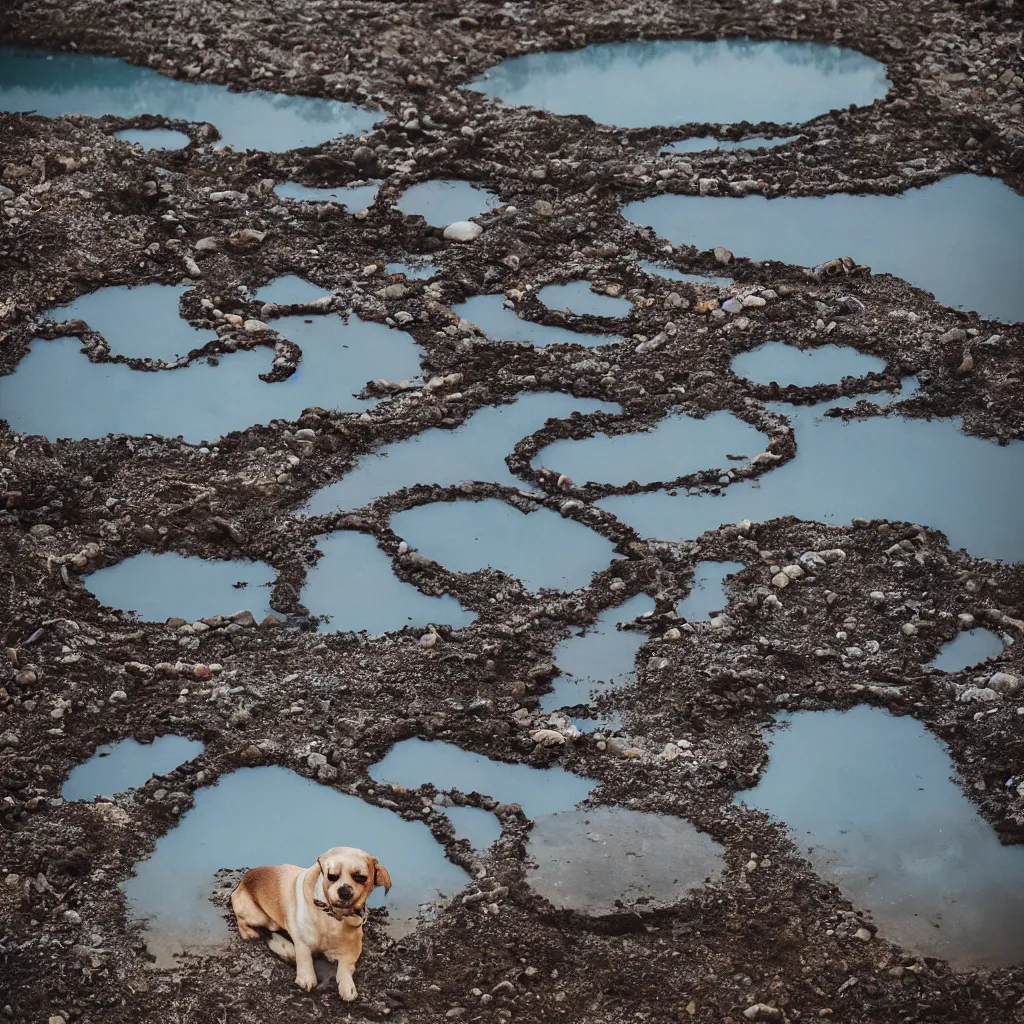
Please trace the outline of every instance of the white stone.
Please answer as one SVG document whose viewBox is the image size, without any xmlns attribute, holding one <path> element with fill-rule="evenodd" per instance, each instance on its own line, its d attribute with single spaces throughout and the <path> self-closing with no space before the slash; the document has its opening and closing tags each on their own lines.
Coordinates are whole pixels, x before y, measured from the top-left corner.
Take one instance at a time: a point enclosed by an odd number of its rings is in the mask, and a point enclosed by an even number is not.
<svg viewBox="0 0 1024 1024">
<path fill-rule="evenodd" d="M 480 225 L 470 221 L 457 221 L 450 224 L 444 229 L 443 237 L 449 240 L 461 242 L 470 242 L 476 239 L 483 233 L 483 229 Z"/>
</svg>

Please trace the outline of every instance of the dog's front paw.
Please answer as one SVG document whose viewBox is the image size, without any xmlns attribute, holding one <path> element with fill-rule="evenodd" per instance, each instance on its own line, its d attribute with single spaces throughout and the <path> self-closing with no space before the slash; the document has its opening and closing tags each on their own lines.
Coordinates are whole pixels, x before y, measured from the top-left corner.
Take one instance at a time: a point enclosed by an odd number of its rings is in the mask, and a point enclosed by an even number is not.
<svg viewBox="0 0 1024 1024">
<path fill-rule="evenodd" d="M 352 979 L 345 979 L 338 982 L 338 987 L 339 995 L 342 1000 L 347 1002 L 354 1001 L 357 997 L 357 989 Z"/>
<path fill-rule="evenodd" d="M 295 981 L 298 987 L 305 991 L 311 991 L 317 986 L 317 978 L 314 970 L 307 973 L 303 972 L 297 973 Z"/>
</svg>

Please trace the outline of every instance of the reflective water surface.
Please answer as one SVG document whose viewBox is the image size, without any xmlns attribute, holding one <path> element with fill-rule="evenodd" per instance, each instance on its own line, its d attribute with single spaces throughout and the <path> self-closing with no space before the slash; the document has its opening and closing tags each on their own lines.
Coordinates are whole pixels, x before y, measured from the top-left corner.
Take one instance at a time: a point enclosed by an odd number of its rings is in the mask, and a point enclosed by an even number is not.
<svg viewBox="0 0 1024 1024">
<path fill-rule="evenodd" d="M 732 279 L 725 277 L 704 274 L 686 273 L 670 267 L 648 261 L 641 261 L 638 265 L 647 275 L 702 285 L 714 286 L 720 288 L 727 288 L 733 284 Z"/>
<path fill-rule="evenodd" d="M 800 136 L 791 136 L 775 138 L 751 137 L 739 140 L 723 140 L 711 136 L 693 137 L 677 141 L 667 146 L 664 152 L 669 153 L 686 153 L 693 152 L 772 149 L 794 141 Z"/>
<path fill-rule="evenodd" d="M 593 574 L 605 568 L 614 556 L 613 545 L 601 535 L 574 521 L 541 506 L 527 515 L 496 498 L 478 501 L 435 502 L 397 513 L 392 518 L 392 529 L 413 547 L 452 571 L 467 573 L 488 567 L 500 570 L 520 580 L 528 591 L 551 589 L 570 591 L 588 585 Z"/>
<path fill-rule="evenodd" d="M 716 41 L 672 40 L 593 44 L 578 50 L 530 53 L 508 59 L 491 68 L 466 87 L 513 105 L 529 105 L 561 114 L 584 114 L 601 123 L 634 128 L 703 122 L 724 124 L 738 121 L 788 123 L 802 122 L 833 109 L 868 104 L 885 96 L 889 86 L 884 65 L 853 50 L 801 42 L 764 41 L 736 38 Z"/>
<path fill-rule="evenodd" d="M 957 966 L 1014 964 L 1024 960 L 1024 846 L 1005 846 L 952 779 L 954 768 L 945 746 L 912 717 L 897 718 L 878 708 L 861 706 L 848 711 L 801 712 L 777 717 L 789 726 L 771 734 L 769 763 L 756 787 L 737 795 L 737 800 L 785 822 L 797 847 L 808 856 L 816 871 L 835 882 L 855 904 L 870 909 L 882 935 L 922 954 L 943 957 Z"/>
<path fill-rule="evenodd" d="M 316 187 L 303 185 L 296 182 L 288 181 L 275 186 L 274 192 L 280 199 L 301 202 L 336 203 L 351 211 L 359 211 L 374 204 L 381 182 L 377 181 L 357 185 L 333 187 Z"/>
<path fill-rule="evenodd" d="M 662 238 L 706 250 L 721 245 L 744 257 L 813 267 L 845 254 L 877 273 L 890 273 L 934 294 L 939 303 L 978 311 L 982 316 L 1011 321 L 1024 319 L 1024 268 L 1020 240 L 1024 235 L 1024 198 L 996 179 L 961 173 L 896 196 L 834 193 L 824 197 L 707 197 L 665 194 L 626 205 L 622 213 L 628 220 L 654 228 Z"/>
<path fill-rule="evenodd" d="M 184 618 L 190 623 L 205 617 L 228 616 L 243 610 L 249 610 L 258 622 L 270 614 L 270 588 L 276 577 L 276 571 L 265 562 L 184 557 L 174 552 L 142 552 L 114 565 L 97 570 L 84 578 L 84 585 L 103 605 L 135 612 L 141 620 L 159 622 L 171 617 Z"/>
<path fill-rule="evenodd" d="M 943 645 L 939 652 L 929 665 L 946 672 L 956 672 L 978 665 L 991 659 L 1002 653 L 1004 646 L 1002 639 L 995 633 L 990 630 L 981 627 L 961 631 L 954 639 Z"/>
<path fill-rule="evenodd" d="M 429 428 L 406 440 L 387 445 L 372 453 L 359 457 L 355 464 L 338 482 L 318 491 L 300 511 L 308 515 L 321 515 L 340 509 L 352 510 L 363 506 L 384 495 L 418 483 L 452 486 L 464 480 L 496 482 L 511 486 L 522 486 L 522 482 L 512 475 L 505 461 L 519 441 L 540 429 L 548 419 L 568 418 L 574 411 L 585 413 L 600 411 L 615 413 L 621 411 L 620 406 L 558 393 L 523 393 L 513 403 L 481 408 L 456 429 Z"/>
<path fill-rule="evenodd" d="M 433 179 L 413 185 L 403 192 L 395 207 L 406 216 L 418 215 L 424 217 L 427 223 L 435 227 L 442 228 L 454 222 L 470 220 L 499 205 L 498 197 L 485 189 L 465 180 L 455 179 Z"/>
<path fill-rule="evenodd" d="M 567 343 L 585 346 L 598 346 L 616 343 L 622 340 L 622 336 L 609 334 L 594 334 L 573 330 L 560 326 L 548 326 L 533 322 L 519 316 L 514 308 L 505 307 L 504 294 L 475 295 L 464 302 L 450 306 L 453 313 L 479 328 L 482 333 L 492 341 L 513 341 L 530 343 L 537 347 Z"/>
<path fill-rule="evenodd" d="M 838 383 L 845 377 L 860 377 L 870 373 L 882 373 L 887 365 L 884 360 L 862 353 L 850 346 L 827 345 L 809 349 L 802 349 L 780 342 L 768 342 L 752 350 L 738 355 L 732 360 L 731 367 L 737 375 L 758 384 L 777 383 L 781 386 L 811 387 L 817 384 Z"/>
<path fill-rule="evenodd" d="M 141 145 L 146 149 L 179 150 L 185 148 L 191 141 L 190 137 L 182 132 L 166 129 L 153 128 L 151 129 L 127 129 L 114 133 L 117 139 L 133 144 Z"/>
<path fill-rule="evenodd" d="M 539 290 L 537 297 L 542 303 L 553 310 L 567 310 L 576 315 L 590 315 L 606 317 L 626 317 L 631 311 L 631 303 L 626 299 L 592 291 L 589 282 L 584 280 L 577 280 L 565 284 L 549 285 Z"/>
<path fill-rule="evenodd" d="M 693 583 L 687 596 L 678 602 L 676 608 L 677 615 L 689 622 L 707 621 L 713 613 L 724 610 L 728 602 L 724 582 L 726 577 L 741 571 L 744 567 L 742 563 L 727 561 L 720 562 L 710 561 L 701 561 L 695 566 Z"/>
<path fill-rule="evenodd" d="M 141 787 L 154 775 L 162 775 L 203 753 L 203 744 L 178 735 L 159 736 L 147 745 L 130 738 L 111 744 L 99 746 L 89 760 L 74 766 L 62 788 L 60 796 L 69 801 L 90 800 L 97 796 L 112 797 L 129 789 Z"/>
<path fill-rule="evenodd" d="M 393 571 L 391 558 L 379 548 L 374 536 L 353 531 L 339 531 L 318 539 L 317 545 L 323 555 L 309 571 L 299 599 L 313 615 L 330 617 L 319 627 L 321 632 L 367 631 L 370 635 L 378 635 L 408 626 L 448 625 L 458 628 L 475 620 L 475 614 L 466 610 L 451 596 L 434 597 L 422 593 L 411 584 L 400 580 Z"/>
<path fill-rule="evenodd" d="M 221 143 L 240 149 L 255 149 L 276 152 L 317 145 L 341 135 L 357 134 L 370 128 L 382 115 L 342 101 L 258 91 L 235 92 L 221 85 L 178 80 L 159 74 L 150 68 L 136 66 L 118 58 L 33 50 L 0 46 L 0 110 L 33 111 L 50 118 L 70 113 L 83 113 L 96 118 L 107 114 L 130 118 L 147 113 L 199 123 L 210 122 L 221 132 Z"/>
</svg>

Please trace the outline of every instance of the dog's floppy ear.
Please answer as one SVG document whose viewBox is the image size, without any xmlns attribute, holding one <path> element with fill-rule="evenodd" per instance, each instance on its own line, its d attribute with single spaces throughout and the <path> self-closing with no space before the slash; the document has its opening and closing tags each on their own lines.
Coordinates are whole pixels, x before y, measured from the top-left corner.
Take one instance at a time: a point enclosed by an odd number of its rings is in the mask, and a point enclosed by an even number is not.
<svg viewBox="0 0 1024 1024">
<path fill-rule="evenodd" d="M 374 887 L 384 886 L 386 894 L 390 891 L 392 884 L 391 876 L 387 868 L 381 865 L 375 863 L 374 872 Z"/>
</svg>

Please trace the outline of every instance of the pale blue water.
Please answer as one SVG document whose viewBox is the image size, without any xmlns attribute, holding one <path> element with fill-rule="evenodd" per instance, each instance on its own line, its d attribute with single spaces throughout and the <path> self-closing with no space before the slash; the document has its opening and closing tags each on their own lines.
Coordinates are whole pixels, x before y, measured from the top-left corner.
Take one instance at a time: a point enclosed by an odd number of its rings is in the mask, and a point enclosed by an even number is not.
<svg viewBox="0 0 1024 1024">
<path fill-rule="evenodd" d="M 523 486 L 523 482 L 512 475 L 505 461 L 519 441 L 541 429 L 547 420 L 567 418 L 574 412 L 622 412 L 620 406 L 558 393 L 524 393 L 510 404 L 484 407 L 474 413 L 457 429 L 429 428 L 406 440 L 387 445 L 372 453 L 360 457 L 338 482 L 318 491 L 299 512 L 308 515 L 322 515 L 341 509 L 358 509 L 382 496 L 419 483 L 452 486 L 464 480 L 495 482 L 511 486 Z"/>
<path fill-rule="evenodd" d="M 216 615 L 229 616 L 241 610 L 249 610 L 259 623 L 270 613 L 270 588 L 276 577 L 276 571 L 265 562 L 187 557 L 169 552 L 142 552 L 111 566 L 97 570 L 83 578 L 84 585 L 103 605 L 135 612 L 141 620 L 159 622 L 171 617 L 179 617 L 191 622 Z"/>
<path fill-rule="evenodd" d="M 659 264 L 647 261 L 642 261 L 637 265 L 648 275 L 702 285 L 711 285 L 721 288 L 727 288 L 733 284 L 732 278 L 702 274 L 687 273 Z"/>
<path fill-rule="evenodd" d="M 274 186 L 274 194 L 284 200 L 300 202 L 336 203 L 351 211 L 357 212 L 372 205 L 376 198 L 381 182 L 376 181 L 362 185 L 330 187 L 313 187 L 289 181 Z"/>
<path fill-rule="evenodd" d="M 687 474 L 706 469 L 728 469 L 745 463 L 767 447 L 768 437 L 727 411 L 718 411 L 702 419 L 681 415 L 669 415 L 648 431 L 611 435 L 599 433 L 581 440 L 561 439 L 542 449 L 534 459 L 534 466 L 569 475 L 577 484 L 593 482 L 622 486 L 634 481 L 643 484 L 669 482 Z"/>
<path fill-rule="evenodd" d="M 817 384 L 838 383 L 845 377 L 862 377 L 869 373 L 882 373 L 887 364 L 880 358 L 862 353 L 851 346 L 825 345 L 809 349 L 802 349 L 780 342 L 768 342 L 752 350 L 738 355 L 732 360 L 731 369 L 739 376 L 758 384 L 768 384 L 774 381 L 781 386 L 811 387 Z"/>
<path fill-rule="evenodd" d="M 628 299 L 592 292 L 589 281 L 577 280 L 566 284 L 550 285 L 540 289 L 537 296 L 540 302 L 553 310 L 568 310 L 575 315 L 590 315 L 606 317 L 625 317 L 629 315 L 632 307 Z"/>
<path fill-rule="evenodd" d="M 80 296 L 67 305 L 49 310 L 46 314 L 58 321 L 83 319 L 107 341 L 112 354 L 128 357 L 173 361 L 217 339 L 216 331 L 195 329 L 180 314 L 180 300 L 190 286 L 152 283 L 133 287 L 108 287 Z"/>
<path fill-rule="evenodd" d="M 437 275 L 438 269 L 435 264 L 427 260 L 420 261 L 412 257 L 409 262 L 401 263 L 390 263 L 385 265 L 383 269 L 386 275 L 395 275 L 400 274 L 409 280 L 423 280 L 431 278 Z"/>
<path fill-rule="evenodd" d="M 942 646 L 939 652 L 929 665 L 946 672 L 957 672 L 983 663 L 1001 654 L 1004 648 L 1003 642 L 997 634 L 987 629 L 981 627 L 962 631 L 951 641 Z"/>
<path fill-rule="evenodd" d="M 692 122 L 723 123 L 768 121 L 781 124 L 802 122 L 835 108 L 867 105 L 885 96 L 890 86 L 884 65 L 853 50 L 801 42 L 755 41 L 743 37 L 717 41 L 671 40 L 595 44 L 576 50 L 531 53 L 503 60 L 466 86 L 511 105 L 528 105 L 561 114 L 583 114 L 598 122 L 631 128 L 687 124 Z"/>
<path fill-rule="evenodd" d="M 319 627 L 321 632 L 367 631 L 371 635 L 378 635 L 408 626 L 449 625 L 457 628 L 475 621 L 475 614 L 466 610 L 451 596 L 435 597 L 424 594 L 395 575 L 390 557 L 381 551 L 372 535 L 349 531 L 339 531 L 318 539 L 318 547 L 324 555 L 309 571 L 300 599 L 313 615 L 329 615 L 329 621 Z"/>
<path fill-rule="evenodd" d="M 807 521 L 848 524 L 854 516 L 918 523 L 944 531 L 954 549 L 964 547 L 977 557 L 1024 561 L 1024 441 L 1001 445 L 962 433 L 958 420 L 936 418 L 930 421 L 892 416 L 849 421 L 821 415 L 839 402 L 810 407 L 768 406 L 790 418 L 799 448 L 796 458 L 762 475 L 757 482 L 736 482 L 720 495 L 669 495 L 663 491 L 608 497 L 597 504 L 645 536 L 668 540 L 697 537 L 707 530 L 744 519 L 761 522 L 788 515 Z M 633 472 L 634 462 L 609 464 L 605 477 Z"/>
<path fill-rule="evenodd" d="M 844 254 L 871 267 L 874 273 L 890 273 L 932 293 L 943 304 L 974 310 L 986 317 L 1010 321 L 1024 319 L 1024 198 L 997 179 L 961 173 L 896 196 L 834 193 L 825 197 L 706 197 L 665 194 L 626 205 L 622 215 L 635 223 L 653 227 L 663 239 L 705 250 L 722 245 L 740 256 L 812 267 Z"/>
<path fill-rule="evenodd" d="M 237 148 L 280 152 L 320 144 L 339 136 L 357 134 L 368 129 L 383 115 L 339 100 L 287 95 L 263 91 L 231 92 L 226 86 L 177 80 L 117 58 L 6 47 L 0 47 L 0 110 L 33 111 L 50 118 L 76 112 L 98 117 L 109 114 L 128 118 L 148 113 L 197 123 L 212 122 L 222 135 L 220 142 Z"/>
<path fill-rule="evenodd" d="M 166 129 L 152 128 L 154 129 L 126 129 L 115 133 L 115 138 L 133 144 L 141 145 L 144 149 L 177 150 L 185 148 L 191 141 L 190 137 L 182 132 Z"/>
<path fill-rule="evenodd" d="M 406 821 L 396 813 L 308 780 L 282 767 L 255 767 L 224 774 L 216 785 L 196 790 L 194 807 L 183 815 L 179 824 L 160 839 L 152 856 L 136 864 L 135 875 L 122 884 L 132 918 L 148 920 L 144 932 L 148 949 L 160 966 L 174 966 L 174 955 L 184 948 L 201 951 L 238 940 L 230 908 L 225 919 L 209 897 L 220 888 L 227 895 L 238 877 L 234 875 L 225 889 L 216 875 L 217 871 L 286 863 L 309 866 L 330 847 L 343 844 L 366 850 L 388 869 L 394 884 L 389 894 L 377 887 L 367 905 L 388 908 L 388 932 L 397 937 L 412 930 L 419 904 L 456 894 L 469 879 L 463 870 L 447 860 L 424 822 Z"/>
<path fill-rule="evenodd" d="M 74 766 L 62 788 L 61 796 L 68 801 L 91 800 L 97 796 L 112 797 L 127 790 L 141 787 L 154 775 L 164 775 L 203 752 L 203 743 L 174 734 L 157 737 L 151 744 L 143 744 L 130 738 L 111 744 L 99 746 L 89 760 Z"/>
<path fill-rule="evenodd" d="M 669 144 L 663 152 L 670 153 L 684 153 L 695 152 L 772 149 L 788 144 L 796 140 L 800 136 L 791 136 L 774 138 L 756 137 L 751 137 L 739 140 L 723 140 L 711 136 L 688 138 Z"/>
<path fill-rule="evenodd" d="M 504 306 L 504 295 L 500 294 L 475 295 L 464 302 L 450 307 L 454 314 L 478 327 L 489 340 L 500 341 L 527 342 L 539 348 L 554 344 L 575 344 L 589 347 L 613 344 L 623 340 L 620 335 L 586 333 L 558 326 L 545 326 L 520 317 L 515 310 Z"/>
<path fill-rule="evenodd" d="M 724 582 L 726 577 L 741 571 L 744 567 L 742 563 L 727 561 L 720 562 L 710 561 L 701 561 L 695 566 L 693 583 L 687 596 L 676 604 L 676 613 L 688 622 L 698 622 L 708 620 L 713 613 L 723 611 L 728 603 Z"/>
<path fill-rule="evenodd" d="M 454 222 L 471 220 L 498 206 L 500 202 L 497 196 L 485 189 L 467 181 L 456 179 L 433 179 L 413 185 L 404 191 L 396 204 L 396 209 L 407 216 L 420 215 L 431 225 L 442 228 Z"/>
<path fill-rule="evenodd" d="M 443 809 L 445 815 L 451 822 L 458 837 L 467 839 L 476 851 L 483 853 L 500 838 L 502 830 L 499 820 L 492 812 L 477 807 L 467 806 L 451 806 Z"/>
<path fill-rule="evenodd" d="M 605 609 L 591 626 L 559 643 L 554 649 L 553 660 L 562 673 L 554 679 L 552 691 L 541 696 L 540 710 L 546 712 L 588 703 L 595 697 L 630 684 L 635 680 L 635 659 L 640 648 L 649 638 L 643 630 L 617 630 L 618 623 L 629 623 L 655 608 L 655 602 L 647 594 L 638 594 L 617 607 Z M 574 723 L 585 732 L 600 726 L 601 722 L 595 719 L 579 719 Z"/>
<path fill-rule="evenodd" d="M 330 294 L 330 289 L 323 288 L 306 279 L 294 274 L 289 274 L 277 277 L 256 291 L 254 295 L 255 300 L 261 303 L 272 302 L 281 306 L 312 303 Z M 278 329 L 278 322 L 274 321 L 270 326 Z"/>
<path fill-rule="evenodd" d="M 123 364 L 91 363 L 76 339 L 36 340 L 13 374 L 0 378 L 0 408 L 14 430 L 48 437 L 99 438 L 109 434 L 181 436 L 187 443 L 213 441 L 233 431 L 278 419 L 295 421 L 306 408 L 315 406 L 342 411 L 361 411 L 379 400 L 355 398 L 369 380 L 382 377 L 397 381 L 419 374 L 419 351 L 409 335 L 353 316 L 347 324 L 338 316 L 294 317 L 274 320 L 273 327 L 303 350 L 299 368 L 285 381 L 267 384 L 258 375 L 270 372 L 274 349 L 263 347 L 224 355 L 216 367 L 203 360 L 173 371 L 138 372 Z"/>
<path fill-rule="evenodd" d="M 951 778 L 956 771 L 944 745 L 911 717 L 896 717 L 878 708 L 859 706 L 849 711 L 800 712 L 775 718 L 788 726 L 771 733 L 769 762 L 756 788 L 737 794 L 736 801 L 764 811 L 786 824 L 794 842 L 818 873 L 835 882 L 855 904 L 870 909 L 882 935 L 921 954 L 942 957 L 957 966 L 1017 964 L 1024 960 L 1024 846 L 1002 846 L 995 832 Z"/>
<path fill-rule="evenodd" d="M 478 501 L 436 502 L 394 514 L 391 525 L 394 532 L 423 554 L 454 572 L 468 573 L 488 567 L 500 570 L 520 580 L 529 592 L 547 589 L 570 591 L 588 585 L 594 573 L 606 568 L 614 556 L 613 545 L 599 534 L 544 507 L 527 514 L 495 498 Z"/>
</svg>

